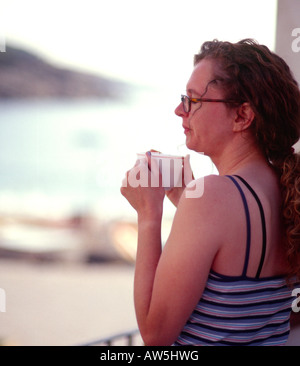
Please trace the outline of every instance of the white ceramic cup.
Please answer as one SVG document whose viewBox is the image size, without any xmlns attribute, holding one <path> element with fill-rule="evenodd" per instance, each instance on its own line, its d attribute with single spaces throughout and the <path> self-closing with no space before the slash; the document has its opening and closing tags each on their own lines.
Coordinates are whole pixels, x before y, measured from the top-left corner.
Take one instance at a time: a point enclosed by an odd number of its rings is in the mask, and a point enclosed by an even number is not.
<svg viewBox="0 0 300 366">
<path fill-rule="evenodd" d="M 162 176 L 162 185 L 165 190 L 169 190 L 174 187 L 182 187 L 182 170 L 184 157 L 156 152 L 151 152 L 151 170 L 154 174 L 154 178 L 151 177 L 151 183 L 154 186 L 158 186 L 158 173 L 156 176 L 154 172 L 160 172 Z M 138 159 L 147 159 L 146 153 L 137 153 Z"/>
</svg>

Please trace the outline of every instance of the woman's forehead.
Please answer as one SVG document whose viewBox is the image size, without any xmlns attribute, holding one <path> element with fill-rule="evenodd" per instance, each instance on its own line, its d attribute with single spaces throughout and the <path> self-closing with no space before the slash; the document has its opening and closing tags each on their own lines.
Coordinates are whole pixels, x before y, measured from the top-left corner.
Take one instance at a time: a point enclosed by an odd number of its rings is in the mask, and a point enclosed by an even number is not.
<svg viewBox="0 0 300 366">
<path fill-rule="evenodd" d="M 203 59 L 198 63 L 197 63 L 194 68 L 186 87 L 187 92 L 192 93 L 195 95 L 201 96 L 206 90 L 209 83 L 213 80 L 214 80 L 214 63 L 210 60 Z"/>
</svg>

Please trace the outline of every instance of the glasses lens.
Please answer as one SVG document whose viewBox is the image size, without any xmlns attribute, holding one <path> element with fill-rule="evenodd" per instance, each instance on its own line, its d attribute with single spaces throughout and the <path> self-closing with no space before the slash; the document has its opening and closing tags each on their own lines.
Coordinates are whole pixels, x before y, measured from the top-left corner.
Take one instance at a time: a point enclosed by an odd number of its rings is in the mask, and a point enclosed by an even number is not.
<svg viewBox="0 0 300 366">
<path fill-rule="evenodd" d="M 182 95 L 181 99 L 183 104 L 183 108 L 186 114 L 187 113 L 188 113 L 190 109 L 189 98 L 187 96 L 183 95 Z"/>
</svg>

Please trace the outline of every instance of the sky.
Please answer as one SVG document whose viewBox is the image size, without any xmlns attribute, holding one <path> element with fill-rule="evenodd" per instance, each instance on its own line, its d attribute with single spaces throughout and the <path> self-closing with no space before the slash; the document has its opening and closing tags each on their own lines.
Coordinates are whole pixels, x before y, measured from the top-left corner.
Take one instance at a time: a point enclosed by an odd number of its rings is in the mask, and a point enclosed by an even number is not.
<svg viewBox="0 0 300 366">
<path fill-rule="evenodd" d="M 233 0 L 125 0 L 42 0 L 0 0 L 0 36 L 4 34 L 6 43 L 33 51 L 55 64 L 82 70 L 136 83 L 172 86 L 173 81 L 185 83 L 192 68 L 193 57 L 204 41 L 216 38 L 235 42 L 243 38 L 254 38 L 274 50 L 277 4 L 277 0 L 253 0 L 249 1 Z"/>
</svg>

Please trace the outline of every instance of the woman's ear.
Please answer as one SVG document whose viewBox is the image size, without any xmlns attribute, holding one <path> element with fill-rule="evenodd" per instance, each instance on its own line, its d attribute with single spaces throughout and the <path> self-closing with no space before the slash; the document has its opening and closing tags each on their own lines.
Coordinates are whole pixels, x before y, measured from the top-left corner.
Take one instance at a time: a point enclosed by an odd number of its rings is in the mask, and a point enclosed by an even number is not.
<svg viewBox="0 0 300 366">
<path fill-rule="evenodd" d="M 248 102 L 245 102 L 236 109 L 236 113 L 234 121 L 233 130 L 235 132 L 239 132 L 245 130 L 250 127 L 252 123 L 255 118 L 255 114 L 252 108 Z"/>
</svg>

